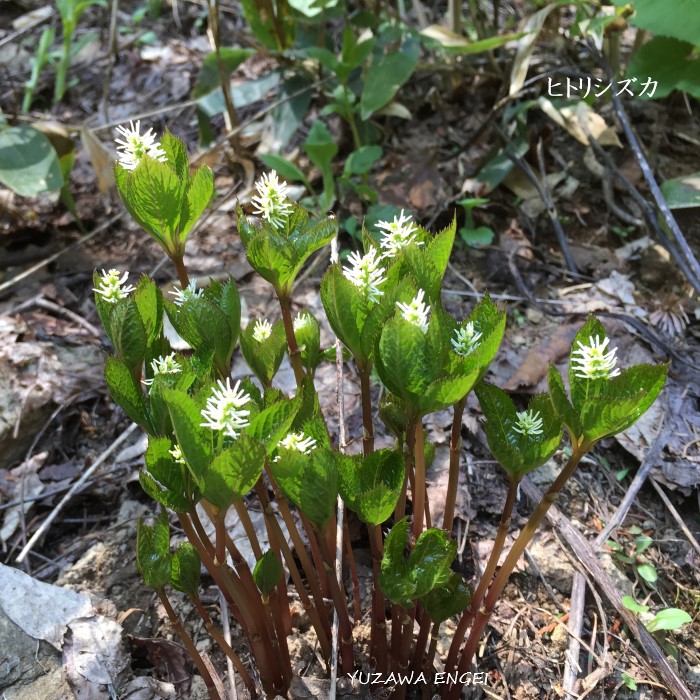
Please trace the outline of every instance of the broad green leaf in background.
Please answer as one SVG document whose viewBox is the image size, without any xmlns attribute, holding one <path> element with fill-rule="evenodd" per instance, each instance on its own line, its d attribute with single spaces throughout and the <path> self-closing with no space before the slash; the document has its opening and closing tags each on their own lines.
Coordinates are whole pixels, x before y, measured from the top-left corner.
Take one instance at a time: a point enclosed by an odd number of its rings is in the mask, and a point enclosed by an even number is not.
<svg viewBox="0 0 700 700">
<path fill-rule="evenodd" d="M 143 523 L 143 518 L 139 517 L 137 528 L 136 563 L 146 585 L 151 588 L 160 589 L 170 582 L 172 566 L 169 550 L 169 529 L 166 511 L 162 510 L 154 525 L 150 526 Z"/>
<path fill-rule="evenodd" d="M 32 127 L 25 125 L 18 126 L 0 129 L 0 182 L 20 196 L 32 197 L 47 191 L 59 190 L 65 185 L 57 155 L 48 138 Z"/>
<path fill-rule="evenodd" d="M 408 81 L 418 62 L 419 54 L 419 47 L 417 43 L 405 42 L 399 51 L 382 56 L 378 61 L 374 61 L 367 72 L 360 100 L 361 119 L 367 120 L 372 114 L 386 105 L 391 101 L 402 85 Z"/>
<path fill-rule="evenodd" d="M 631 4 L 635 11 L 633 16 L 629 20 L 632 25 L 651 32 L 657 36 L 665 36 L 696 44 L 700 43 L 700 0 L 676 0 L 671 4 L 654 0 L 635 0 L 631 3 L 627 0 L 613 0 L 615 5 L 624 6 Z"/>
<path fill-rule="evenodd" d="M 332 205 L 334 198 L 334 184 L 332 166 L 332 159 L 338 153 L 338 148 L 325 124 L 319 120 L 315 120 L 304 144 L 304 150 L 310 159 L 321 171 L 323 175 L 324 191 L 324 201 L 322 205 L 322 209 L 329 209 Z"/>
<path fill-rule="evenodd" d="M 216 52 L 211 52 L 205 57 L 193 91 L 193 97 L 198 98 L 216 89 L 221 87 L 221 82 L 218 65 Z M 252 49 L 247 49 L 236 47 L 220 47 L 220 56 L 226 72 L 227 78 L 240 65 L 248 58 L 255 53 Z"/>
<path fill-rule="evenodd" d="M 681 90 L 700 98 L 700 59 L 692 43 L 664 36 L 656 36 L 636 50 L 625 76 L 633 81 L 635 95 L 641 99 L 660 99 L 666 97 L 674 90 Z M 641 94 L 647 81 L 650 85 Z M 696 43 L 700 41 L 700 37 L 696 37 Z"/>
<path fill-rule="evenodd" d="M 683 176 L 667 180 L 662 183 L 661 190 L 670 209 L 678 209 L 700 207 L 700 171 L 689 175 Z"/>
<path fill-rule="evenodd" d="M 350 154 L 346 160 L 344 167 L 344 173 L 347 175 L 360 175 L 368 173 L 371 169 L 375 162 L 381 158 L 383 152 L 381 147 L 377 145 L 364 146 Z"/>
<path fill-rule="evenodd" d="M 649 611 L 649 606 L 640 604 L 633 597 L 628 595 L 622 597 L 622 603 L 625 607 L 633 612 L 640 613 Z"/>
<path fill-rule="evenodd" d="M 263 163 L 278 173 L 283 178 L 288 181 L 296 181 L 304 183 L 308 190 L 310 186 L 303 172 L 292 162 L 280 156 L 272 154 L 260 154 L 259 156 Z"/>
</svg>

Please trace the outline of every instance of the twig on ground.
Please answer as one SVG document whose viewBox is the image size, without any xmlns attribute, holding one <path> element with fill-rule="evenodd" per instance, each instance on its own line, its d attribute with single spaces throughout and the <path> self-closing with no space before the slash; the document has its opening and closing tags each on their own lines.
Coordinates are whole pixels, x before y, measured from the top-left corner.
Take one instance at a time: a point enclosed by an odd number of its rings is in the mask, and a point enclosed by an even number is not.
<svg viewBox="0 0 700 700">
<path fill-rule="evenodd" d="M 16 559 L 17 564 L 22 562 L 29 552 L 40 538 L 46 532 L 53 521 L 75 493 L 77 493 L 82 486 L 98 467 L 102 465 L 106 460 L 131 434 L 138 426 L 133 422 L 112 444 L 103 451 L 99 456 L 72 486 L 66 494 L 55 507 L 26 544 Z"/>
<path fill-rule="evenodd" d="M 619 506 L 613 516 L 594 541 L 591 547 L 594 552 L 598 551 L 617 527 L 622 523 L 646 480 L 652 468 L 656 463 L 660 453 L 666 443 L 670 430 L 670 424 L 668 423 L 660 431 L 647 452 L 642 463 Z M 583 613 L 585 602 L 586 582 L 583 574 L 577 571 L 574 575 L 570 601 L 570 616 L 568 628 L 570 632 L 570 639 L 562 685 L 565 692 L 573 694 L 578 675 L 578 661 L 580 650 L 579 638 L 583 627 Z"/>
<path fill-rule="evenodd" d="M 689 541 L 692 547 L 700 554 L 700 544 L 695 538 L 670 500 L 657 481 L 652 477 L 650 481 L 652 485 L 659 495 L 667 508 Z"/>
<path fill-rule="evenodd" d="M 49 256 L 23 271 L 14 277 L 0 284 L 0 293 L 13 287 L 21 281 L 32 275 L 36 271 L 54 262 L 66 253 L 79 247 L 84 243 L 90 240 L 107 229 L 124 215 L 125 211 L 123 208 L 122 210 L 92 231 L 82 236 L 76 241 L 65 248 Z"/>
<path fill-rule="evenodd" d="M 559 533 L 571 548 L 576 556 L 603 591 L 605 595 L 641 646 L 651 666 L 673 696 L 679 700 L 693 700 L 693 696 L 668 660 L 657 642 L 634 613 L 623 605 L 621 595 L 610 577 L 600 564 L 591 546 L 554 504 L 547 512 L 546 519 Z M 521 490 L 534 502 L 540 502 L 543 495 L 541 490 L 526 476 L 521 483 Z"/>
</svg>

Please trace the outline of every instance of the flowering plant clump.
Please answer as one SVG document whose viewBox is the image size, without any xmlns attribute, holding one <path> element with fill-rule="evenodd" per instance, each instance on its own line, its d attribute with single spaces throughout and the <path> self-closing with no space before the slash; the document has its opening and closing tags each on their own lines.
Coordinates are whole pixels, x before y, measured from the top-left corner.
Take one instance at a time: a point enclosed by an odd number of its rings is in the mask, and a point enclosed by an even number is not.
<svg viewBox="0 0 700 700">
<path fill-rule="evenodd" d="M 320 320 L 306 308 L 292 315 L 294 283 L 306 260 L 337 236 L 337 221 L 330 216 L 317 221 L 288 197 L 275 172 L 260 178 L 252 206 L 261 224 L 253 225 L 239 206 L 238 232 L 250 266 L 273 287 L 279 306 L 279 320 L 252 319 L 241 329 L 241 302 L 233 279 L 196 289 L 184 264 L 184 243 L 214 191 L 211 172 L 201 169 L 191 176 L 183 144 L 167 133 L 159 146 L 149 129 L 134 167 L 115 166 L 120 193 L 133 217 L 164 246 L 178 273 L 180 288 L 171 300 L 145 275 L 135 287 L 125 285 L 129 274 L 112 270 L 94 275 L 95 304 L 113 348 L 104 372 L 113 399 L 149 434 L 140 484 L 160 506 L 160 515 L 150 524 L 139 522 L 136 560 L 144 581 L 156 592 L 215 700 L 221 684 L 179 621 L 168 599 L 169 587 L 187 594 L 209 633 L 235 667 L 251 694 L 288 695 L 295 667 L 286 638 L 292 623 L 287 593 L 288 577 L 313 629 L 322 661 L 346 674 L 365 663 L 378 673 L 410 668 L 431 678 L 441 623 L 454 616 L 457 626 L 443 666 L 448 677 L 465 675 L 504 586 L 547 511 L 586 453 L 600 440 L 628 428 L 648 409 L 664 386 L 668 365 L 636 365 L 620 371 L 604 327 L 591 315 L 577 334 L 569 359 L 569 391 L 556 367 L 548 369 L 549 390 L 520 407 L 501 389 L 483 380 L 504 336 L 507 315 L 486 294 L 463 320 L 452 317 L 442 305 L 442 282 L 455 238 L 456 222 L 433 235 L 404 214 L 363 233 L 363 249 L 327 267 L 319 292 L 328 325 L 340 344 L 322 348 Z M 509 484 L 502 519 L 485 572 L 474 589 L 453 567 L 457 546 L 452 530 L 460 474 L 462 417 L 472 390 L 480 403 L 487 443 Z M 339 397 L 345 370 L 359 376 L 362 452 L 350 455 L 339 442 L 339 428 L 313 383 L 317 367 L 328 361 L 336 364 Z M 336 536 L 350 510 L 362 524 L 371 549 L 373 577 L 368 611 L 359 596 L 349 605 L 344 571 L 336 577 Z M 441 523 L 430 523 L 425 471 L 432 448 L 426 441 L 424 417 L 443 408 L 453 411 L 448 479 Z M 567 462 L 515 541 L 499 569 L 519 485 L 524 476 L 552 458 L 567 431 L 571 445 Z M 254 672 L 228 644 L 200 600 L 199 581 L 202 566 L 213 579 L 250 648 Z M 233 510 L 256 560 L 248 562 L 226 527 Z M 361 658 L 354 628 L 366 611 L 370 620 L 369 658 Z M 165 314 L 192 351 L 175 355 L 162 329 Z M 287 394 L 280 389 L 278 372 L 286 354 L 294 372 L 296 390 Z M 374 449 L 377 412 L 394 440 L 393 446 Z M 238 346 L 251 375 L 233 381 L 231 372 Z M 250 502 L 264 514 L 265 547 L 247 509 Z M 188 541 L 170 550 L 170 520 L 175 520 Z M 457 698 L 462 685 L 454 683 L 438 688 L 444 698 Z M 381 383 L 382 402 L 375 407 L 375 383 Z M 406 694 L 405 684 L 393 692 L 399 700 Z M 346 550 L 353 571 L 353 551 L 346 541 Z"/>
</svg>

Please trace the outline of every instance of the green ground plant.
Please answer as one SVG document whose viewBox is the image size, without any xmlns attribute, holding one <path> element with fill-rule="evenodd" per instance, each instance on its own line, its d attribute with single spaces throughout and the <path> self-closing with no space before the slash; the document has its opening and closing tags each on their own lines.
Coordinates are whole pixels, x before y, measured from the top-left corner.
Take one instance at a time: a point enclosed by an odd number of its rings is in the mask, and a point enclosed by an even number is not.
<svg viewBox="0 0 700 700">
<path fill-rule="evenodd" d="M 319 290 L 327 320 L 357 370 L 361 385 L 362 454 L 351 455 L 332 438 L 339 427 L 329 423 L 312 380 L 318 365 L 331 359 L 343 364 L 340 346 L 321 349 L 319 321 L 306 308 L 292 315 L 294 283 L 306 260 L 336 238 L 338 225 L 333 216 L 316 220 L 287 197 L 286 186 L 273 171 L 259 180 L 253 202 L 258 224 L 238 208 L 238 232 L 250 265 L 275 291 L 281 320 L 253 319 L 242 330 L 240 300 L 234 281 L 212 282 L 202 290 L 190 282 L 183 256 L 187 236 L 213 195 L 213 179 L 206 165 L 191 175 L 184 144 L 168 133 L 159 142 L 150 130 L 141 136 L 138 124 L 122 130 L 115 179 L 127 210 L 173 261 L 182 286 L 169 301 L 146 275 L 131 287 L 126 271 L 95 273 L 96 307 L 114 349 L 104 371 L 112 397 L 149 436 L 141 486 L 161 507 L 156 521 L 138 523 L 137 563 L 147 585 L 154 588 L 214 698 L 219 697 L 215 682 L 169 602 L 167 586 L 186 593 L 214 639 L 235 665 L 248 689 L 257 692 L 252 674 L 216 628 L 198 596 L 202 564 L 222 592 L 248 643 L 266 696 L 286 695 L 293 676 L 287 640 L 291 627 L 287 586 L 293 585 L 318 639 L 319 648 L 329 671 L 335 664 L 332 616 L 337 615 L 339 672 L 350 675 L 363 662 L 379 674 L 432 671 L 439 627 L 448 617 L 460 616 L 444 670 L 469 671 L 475 651 L 508 578 L 545 515 L 582 459 L 600 440 L 629 428 L 654 401 L 664 385 L 668 365 L 636 365 L 621 371 L 603 325 L 591 315 L 575 338 L 569 363 L 569 392 L 556 367 L 549 370 L 549 393 L 536 396 L 521 411 L 504 391 L 483 381 L 505 332 L 506 315 L 486 295 L 464 320 L 454 319 L 441 305 L 441 285 L 456 233 L 456 223 L 433 235 L 404 214 L 363 233 L 363 249 L 350 255 L 348 265 L 330 264 Z M 460 463 L 462 415 L 472 389 L 480 401 L 489 445 L 510 484 L 494 549 L 475 591 L 452 568 L 457 548 L 452 529 Z M 374 568 L 369 659 L 361 659 L 354 639 L 352 610 L 362 613 L 362 600 L 348 605 L 343 578 L 335 575 L 339 498 L 366 525 Z M 443 523 L 431 523 L 425 480 L 427 445 L 423 420 L 431 412 L 453 407 L 449 478 Z M 498 568 L 520 479 L 556 454 L 565 430 L 571 442 L 568 461 L 517 537 L 502 566 Z M 396 446 L 376 450 L 372 378 L 373 368 L 385 389 L 379 412 Z M 234 511 L 245 531 L 257 563 L 247 563 L 226 527 L 228 511 Z M 275 388 L 275 377 L 286 352 L 298 387 L 291 397 Z M 268 547 L 263 547 L 244 501 L 254 493 L 264 512 Z M 176 354 L 162 332 L 165 314 L 193 351 Z M 231 363 L 238 341 L 252 374 L 231 384 Z M 188 540 L 171 552 L 168 512 L 173 514 Z M 442 687 L 443 698 L 457 698 L 461 685 L 456 683 Z M 398 683 L 392 697 L 404 698 L 408 687 Z M 353 567 L 352 549 L 345 559 Z"/>
</svg>

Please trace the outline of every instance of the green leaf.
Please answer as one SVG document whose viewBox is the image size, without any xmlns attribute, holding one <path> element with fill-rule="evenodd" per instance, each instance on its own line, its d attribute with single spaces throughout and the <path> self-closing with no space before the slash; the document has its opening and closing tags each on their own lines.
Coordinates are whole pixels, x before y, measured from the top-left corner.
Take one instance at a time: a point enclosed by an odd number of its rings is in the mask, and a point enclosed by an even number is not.
<svg viewBox="0 0 700 700">
<path fill-rule="evenodd" d="M 630 20 L 634 26 L 647 30 L 658 36 L 668 36 L 697 44 L 700 37 L 700 3 L 696 0 L 676 0 L 673 5 L 673 11 L 669 13 L 669 7 L 664 3 L 660 3 L 654 0 L 635 0 L 633 4 L 634 14 Z M 615 5 L 624 7 L 628 4 L 625 0 L 614 0 Z"/>
<path fill-rule="evenodd" d="M 196 600 L 199 596 L 198 592 L 201 563 L 199 554 L 193 545 L 188 542 L 183 542 L 177 548 L 174 553 L 172 558 L 171 577 L 170 583 L 176 589 L 186 593 Z"/>
<path fill-rule="evenodd" d="M 349 155 L 345 163 L 344 172 L 347 175 L 362 175 L 368 173 L 372 167 L 381 157 L 383 152 L 381 147 L 377 145 L 371 145 L 369 146 L 363 146 Z"/>
<path fill-rule="evenodd" d="M 418 62 L 419 52 L 417 44 L 408 44 L 401 47 L 401 50 L 383 56 L 380 60 L 373 63 L 367 72 L 360 100 L 360 110 L 362 120 L 367 120 L 372 114 L 386 105 L 391 101 L 403 84 L 407 82 L 414 70 Z"/>
<path fill-rule="evenodd" d="M 318 446 L 307 455 L 293 449 L 280 449 L 276 460 L 271 465 L 273 475 L 283 493 L 311 522 L 321 534 L 335 511 L 338 492 L 338 476 L 336 460 L 332 451 Z"/>
<path fill-rule="evenodd" d="M 59 190 L 63 187 L 64 181 L 56 152 L 45 135 L 27 125 L 21 125 L 0 130 L 0 182 L 20 196 L 32 197 L 51 190 Z"/>
<path fill-rule="evenodd" d="M 111 339 L 115 349 L 115 354 L 124 361 L 131 370 L 139 367 L 145 358 L 148 342 L 147 332 L 140 315 L 136 300 L 129 298 L 114 303 L 109 318 L 109 325 L 111 333 Z"/>
<path fill-rule="evenodd" d="M 231 504 L 245 496 L 253 487 L 260 477 L 265 459 L 265 452 L 261 443 L 243 431 L 235 441 L 232 446 L 227 448 L 215 457 L 204 473 L 200 488 L 204 497 L 213 504 L 223 510 L 227 509 Z"/>
<path fill-rule="evenodd" d="M 561 421 L 556 414 L 548 395 L 542 394 L 533 397 L 526 410 L 542 420 L 541 433 L 536 435 L 523 435 L 515 430 L 518 426 L 517 410 L 509 396 L 501 388 L 481 382 L 475 390 L 486 420 L 484 427 L 490 450 L 510 476 L 519 479 L 528 472 L 548 461 L 558 448 L 562 437 Z"/>
<path fill-rule="evenodd" d="M 160 589 L 169 583 L 171 575 L 171 556 L 169 552 L 169 527 L 166 513 L 163 509 L 154 525 L 150 526 L 143 523 L 142 517 L 138 518 L 137 531 L 136 559 L 137 567 L 143 578 L 146 585 L 151 588 Z"/>
<path fill-rule="evenodd" d="M 676 178 L 665 180 L 660 187 L 670 209 L 679 209 L 700 207 L 700 171 L 692 174 Z"/>
<path fill-rule="evenodd" d="M 185 333 L 184 338 L 196 349 L 210 349 L 214 351 L 214 360 L 217 367 L 223 371 L 227 371 L 236 337 L 232 337 L 231 324 L 222 309 L 213 301 L 205 297 L 187 299 L 180 309 L 179 321 Z"/>
<path fill-rule="evenodd" d="M 653 543 L 653 539 L 646 535 L 642 535 L 635 538 L 635 553 L 640 554 L 650 547 Z"/>
<path fill-rule="evenodd" d="M 147 346 L 152 345 L 160 336 L 162 332 L 163 306 L 163 300 L 162 293 L 153 280 L 144 275 L 139 282 L 133 296 L 145 333 L 145 337 Z"/>
<path fill-rule="evenodd" d="M 254 339 L 254 335 L 256 321 L 252 318 L 245 330 L 241 332 L 240 341 L 241 351 L 248 366 L 264 386 L 269 386 L 278 371 L 287 349 L 286 335 L 282 321 L 276 322 L 269 337 L 261 342 Z"/>
<path fill-rule="evenodd" d="M 174 389 L 164 389 L 163 394 L 170 413 L 177 441 L 181 448 L 184 456 L 195 477 L 199 481 L 204 473 L 212 457 L 211 431 L 201 425 L 203 419 L 200 408 L 194 400 L 186 392 Z"/>
<path fill-rule="evenodd" d="M 185 145 L 183 141 L 166 130 L 162 137 L 160 145 L 166 155 L 167 161 L 179 180 L 186 182 L 189 176 L 189 162 Z"/>
<path fill-rule="evenodd" d="M 641 613 L 649 611 L 649 606 L 640 604 L 631 596 L 627 595 L 622 597 L 622 603 L 625 607 L 633 612 L 637 613 Z"/>
<path fill-rule="evenodd" d="M 472 592 L 469 587 L 457 573 L 452 572 L 447 582 L 434 588 L 421 598 L 421 604 L 433 622 L 441 622 L 465 610 L 471 601 Z"/>
<path fill-rule="evenodd" d="M 179 243 L 181 250 L 184 250 L 184 244 L 190 231 L 199 219 L 214 195 L 214 174 L 208 166 L 202 165 L 188 181 L 182 203 L 182 209 L 179 224 Z"/>
<path fill-rule="evenodd" d="M 636 567 L 638 573 L 640 577 L 649 583 L 654 584 L 658 578 L 658 574 L 656 570 L 652 565 L 648 564 L 638 564 Z"/>
<path fill-rule="evenodd" d="M 272 154 L 261 154 L 258 158 L 270 168 L 274 170 L 287 181 L 296 181 L 301 182 L 308 186 L 308 182 L 304 174 L 294 163 L 283 157 Z"/>
<path fill-rule="evenodd" d="M 198 98 L 216 89 L 221 87 L 221 77 L 219 71 L 216 52 L 211 52 L 205 57 L 193 91 L 193 97 Z M 223 64 L 226 76 L 230 76 L 245 60 L 255 53 L 253 49 L 245 49 L 237 47 L 220 47 L 219 52 L 221 63 Z"/>
<path fill-rule="evenodd" d="M 300 348 L 301 359 L 305 370 L 309 375 L 313 376 L 322 359 L 320 347 L 320 328 L 318 323 L 310 312 L 304 310 L 299 312 L 294 322 L 296 326 L 294 332 L 298 347 Z M 303 319 L 303 323 L 297 322 L 299 318 Z"/>
<path fill-rule="evenodd" d="M 284 570 L 276 555 L 272 550 L 268 550 L 263 555 L 256 563 L 253 572 L 253 578 L 258 588 L 263 595 L 269 595 L 275 588 L 283 576 Z"/>
<path fill-rule="evenodd" d="M 685 624 L 691 623 L 693 618 L 685 611 L 677 608 L 670 608 L 659 611 L 651 621 L 646 624 L 647 630 L 652 633 L 662 630 L 677 630 Z"/>
<path fill-rule="evenodd" d="M 131 419 L 149 433 L 153 431 L 145 397 L 141 388 L 138 384 L 126 363 L 122 360 L 107 356 L 105 368 L 105 379 L 112 397 Z"/>
<path fill-rule="evenodd" d="M 572 443 L 578 443 L 583 434 L 583 427 L 576 411 L 571 404 L 568 397 L 561 377 L 558 371 L 554 365 L 550 365 L 548 372 L 548 383 L 551 401 L 555 411 L 566 427 L 571 437 Z"/>
<path fill-rule="evenodd" d="M 382 591 L 391 602 L 406 608 L 410 607 L 414 596 L 415 588 L 415 582 L 410 578 L 404 554 L 408 539 L 409 523 L 408 519 L 404 518 L 394 525 L 387 536 L 385 541 L 379 579 L 379 585 Z"/>
<path fill-rule="evenodd" d="M 403 454 L 394 449 L 381 449 L 363 458 L 346 457 L 339 460 L 340 494 L 350 509 L 357 513 L 363 522 L 373 525 L 379 525 L 387 520 L 393 513 L 403 486 L 405 468 Z"/>
<path fill-rule="evenodd" d="M 304 149 L 312 163 L 313 163 L 323 172 L 329 170 L 333 157 L 338 153 L 338 148 L 334 141 L 330 132 L 324 123 L 319 120 L 315 120 L 312 125 L 304 145 Z"/>
<path fill-rule="evenodd" d="M 174 446 L 169 438 L 156 438 L 149 436 L 148 446 L 145 456 L 145 465 L 147 473 L 141 472 L 139 476 L 141 484 L 145 492 L 160 503 L 178 513 L 187 512 L 191 506 L 186 489 L 185 466 L 175 461 L 170 451 Z"/>
<path fill-rule="evenodd" d="M 246 432 L 264 445 L 268 456 L 272 455 L 278 447 L 278 443 L 285 437 L 290 430 L 295 417 L 301 405 L 301 400 L 297 398 L 290 400 L 284 398 L 262 410 L 251 422 Z"/>
<path fill-rule="evenodd" d="M 409 556 L 408 567 L 411 576 L 416 584 L 414 596 L 419 598 L 427 594 L 437 586 L 444 586 L 449 580 L 452 574 L 450 567 L 457 552 L 457 542 L 449 537 L 445 531 L 434 529 L 429 529 L 420 534 Z"/>
<path fill-rule="evenodd" d="M 365 319 L 368 313 L 368 305 L 360 290 L 344 276 L 340 264 L 330 265 L 321 283 L 321 300 L 329 323 L 334 332 L 340 340 L 350 351 L 358 363 L 362 364 L 368 359 L 363 352 L 361 338 Z"/>
<path fill-rule="evenodd" d="M 480 226 L 475 228 L 468 228 L 464 227 L 459 229 L 460 236 L 467 245 L 474 248 L 482 248 L 491 245 L 495 237 L 495 233 L 491 228 L 484 226 Z"/>
<path fill-rule="evenodd" d="M 146 155 L 141 160 L 133 172 L 128 173 L 118 164 L 115 169 L 115 177 L 124 203 L 132 217 L 171 254 L 177 251 L 175 243 L 182 210 L 185 191 L 185 184 L 168 164 L 155 160 Z"/>
</svg>

